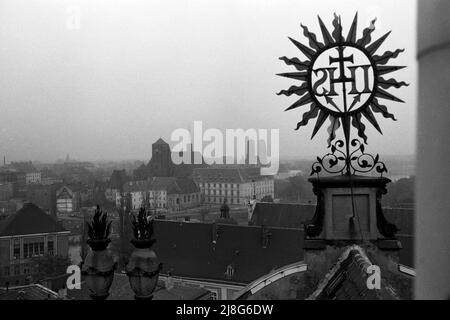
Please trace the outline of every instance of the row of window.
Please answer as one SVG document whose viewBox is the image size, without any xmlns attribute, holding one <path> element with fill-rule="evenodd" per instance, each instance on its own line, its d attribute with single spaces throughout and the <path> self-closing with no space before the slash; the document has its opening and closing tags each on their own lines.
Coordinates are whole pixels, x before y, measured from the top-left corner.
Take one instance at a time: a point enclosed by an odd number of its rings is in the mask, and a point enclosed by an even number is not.
<svg viewBox="0 0 450 320">
<path fill-rule="evenodd" d="M 42 256 L 45 254 L 44 241 L 39 241 L 37 242 L 27 242 L 23 243 L 22 251 L 24 258 L 28 258 Z M 21 259 L 21 250 L 20 239 L 14 239 L 13 246 L 13 259 Z M 49 238 L 47 242 L 47 255 L 54 255 L 54 242 L 52 238 Z"/>
<path fill-rule="evenodd" d="M 233 188 L 237 189 L 239 186 L 239 184 L 220 183 L 201 183 L 199 184 L 200 188 L 217 188 L 215 187 L 224 188 Z M 264 185 L 264 186 L 269 185 L 273 185 L 269 179 L 266 184 L 265 182 Z M 258 186 L 260 183 L 261 182 L 257 182 Z"/>
<path fill-rule="evenodd" d="M 238 184 L 216 183 L 201 183 L 198 185 L 202 188 L 207 188 L 216 187 L 223 188 L 221 187 L 228 188 L 238 188 L 239 185 Z"/>
<path fill-rule="evenodd" d="M 206 190 L 204 191 L 205 195 L 235 195 L 239 196 L 239 192 L 238 191 L 220 190 Z"/>
<path fill-rule="evenodd" d="M 211 203 L 223 203 L 223 202 L 225 198 L 219 197 L 206 197 L 206 202 Z M 238 204 L 240 203 L 239 198 L 227 198 L 228 203 L 233 204 Z M 245 203 L 244 199 L 242 202 L 243 203 Z"/>
<path fill-rule="evenodd" d="M 193 194 L 191 195 L 184 195 L 181 199 L 179 198 L 176 199 L 176 204 L 186 203 L 190 203 L 192 201 L 199 201 L 200 199 L 200 195 L 198 194 Z M 143 199 L 133 199 L 133 207 L 134 209 L 138 209 L 142 204 L 143 203 Z M 157 202 L 156 205 L 157 208 L 165 208 L 167 207 L 166 203 Z M 165 202 L 166 199 L 164 197 L 163 201 Z M 153 206 L 154 205 L 156 203 L 152 202 Z"/>
</svg>

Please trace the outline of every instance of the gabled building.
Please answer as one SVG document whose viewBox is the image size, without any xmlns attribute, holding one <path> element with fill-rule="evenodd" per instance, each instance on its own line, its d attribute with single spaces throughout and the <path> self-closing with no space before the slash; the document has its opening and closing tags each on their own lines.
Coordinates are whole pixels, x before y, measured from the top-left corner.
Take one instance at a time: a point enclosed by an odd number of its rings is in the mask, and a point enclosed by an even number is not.
<svg viewBox="0 0 450 320">
<path fill-rule="evenodd" d="M 108 185 L 105 191 L 105 196 L 108 201 L 116 203 L 117 199 L 116 200 L 116 195 L 121 193 L 123 191 L 123 187 L 129 180 L 125 170 L 113 170 L 113 171 L 109 180 Z"/>
<path fill-rule="evenodd" d="M 78 184 L 73 184 L 69 185 L 65 185 L 56 191 L 56 208 L 57 212 L 62 213 L 70 213 L 78 210 L 82 207 L 94 205 L 94 185 Z"/>
<path fill-rule="evenodd" d="M 26 283 L 28 277 L 33 275 L 33 259 L 46 256 L 53 257 L 67 257 L 68 253 L 68 237 L 70 232 L 65 230 L 57 221 L 55 218 L 45 213 L 42 209 L 31 203 L 27 203 L 19 211 L 0 222 L 0 286 L 4 287 L 7 285 L 21 285 Z"/>
<path fill-rule="evenodd" d="M 205 203 L 212 204 L 221 204 L 226 197 L 230 205 L 246 205 L 254 198 L 259 200 L 266 196 L 270 196 L 274 199 L 274 179 L 270 176 L 265 176 L 261 175 L 261 168 L 256 166 L 236 165 L 216 165 L 206 168 L 200 168 L 194 169 L 193 178 L 201 190 Z"/>
<path fill-rule="evenodd" d="M 67 186 L 62 186 L 56 193 L 56 209 L 58 213 L 70 213 L 77 210 L 79 201 L 77 193 L 75 192 Z"/>
<path fill-rule="evenodd" d="M 201 204 L 201 195 L 199 189 L 192 179 L 185 178 L 165 177 L 154 177 L 147 180 L 141 181 L 130 181 L 123 186 L 123 194 L 131 194 L 132 209 L 136 210 L 145 205 L 148 208 L 173 210 L 175 211 L 195 207 Z M 117 194 L 116 197 L 117 200 L 116 205 L 120 205 L 121 194 Z"/>
</svg>

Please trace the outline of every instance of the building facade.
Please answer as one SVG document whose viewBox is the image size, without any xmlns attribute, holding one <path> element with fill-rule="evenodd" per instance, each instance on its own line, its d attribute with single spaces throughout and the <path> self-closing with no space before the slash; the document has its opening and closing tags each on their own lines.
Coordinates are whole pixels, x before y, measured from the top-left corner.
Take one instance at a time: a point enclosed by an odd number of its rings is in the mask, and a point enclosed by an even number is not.
<svg viewBox="0 0 450 320">
<path fill-rule="evenodd" d="M 20 178 L 25 185 L 32 184 L 37 184 L 41 183 L 41 172 L 35 168 L 31 161 L 27 162 L 11 162 L 11 167 L 19 173 L 23 174 Z"/>
<path fill-rule="evenodd" d="M 13 197 L 14 191 L 13 183 L 7 182 L 5 183 L 0 183 L 0 201 L 7 201 L 11 199 Z"/>
<path fill-rule="evenodd" d="M 207 168 L 194 169 L 194 179 L 199 186 L 205 203 L 212 204 L 221 204 L 226 198 L 229 205 L 247 205 L 250 200 L 254 198 L 259 200 L 266 196 L 274 197 L 274 179 L 270 176 L 264 176 L 260 175 L 260 168 L 253 166 L 225 165 L 218 165 Z"/>
<path fill-rule="evenodd" d="M 177 211 L 198 206 L 201 204 L 202 199 L 200 190 L 192 179 L 168 177 L 154 177 L 143 181 L 131 181 L 125 184 L 123 188 L 123 193 L 131 196 L 132 209 L 136 210 L 143 206 L 156 209 Z M 122 195 L 119 192 L 116 196 L 116 205 L 119 207 Z"/>
<path fill-rule="evenodd" d="M 113 171 L 109 180 L 108 185 L 105 191 L 105 196 L 108 201 L 116 203 L 119 199 L 116 199 L 116 195 L 121 193 L 124 185 L 129 180 L 128 178 L 125 170 L 113 170 Z"/>
<path fill-rule="evenodd" d="M 77 210 L 78 208 L 78 198 L 77 193 L 72 190 L 68 187 L 66 186 L 61 187 L 56 193 L 56 208 L 57 212 L 62 213 L 72 213 L 72 212 Z"/>
<path fill-rule="evenodd" d="M 68 237 L 70 232 L 65 230 L 56 220 L 32 203 L 27 203 L 19 211 L 0 222 L 0 286 L 17 285 L 26 284 L 30 276 L 32 277 L 36 270 L 35 259 L 46 257 L 58 257 L 67 258 L 68 252 Z"/>
<path fill-rule="evenodd" d="M 36 171 L 37 172 L 27 172 L 25 175 L 25 181 L 26 185 L 35 184 L 40 184 L 42 180 L 41 179 L 41 173 Z"/>
</svg>

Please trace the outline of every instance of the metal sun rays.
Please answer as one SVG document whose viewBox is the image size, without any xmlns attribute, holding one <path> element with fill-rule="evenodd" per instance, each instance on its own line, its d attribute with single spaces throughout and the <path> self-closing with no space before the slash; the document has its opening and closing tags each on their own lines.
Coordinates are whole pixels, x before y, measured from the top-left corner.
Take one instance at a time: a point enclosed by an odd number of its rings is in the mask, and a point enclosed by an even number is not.
<svg viewBox="0 0 450 320">
<path fill-rule="evenodd" d="M 387 64 L 393 59 L 397 58 L 404 50 L 387 51 L 382 54 L 376 53 L 388 37 L 390 32 L 376 40 L 372 41 L 372 34 L 375 29 L 375 19 L 371 22 L 370 26 L 364 29 L 359 39 L 357 34 L 358 14 L 356 13 L 347 35 L 343 36 L 343 30 L 340 16 L 334 15 L 333 30 L 331 34 L 319 16 L 318 20 L 322 36 L 322 41 L 305 26 L 301 25 L 304 35 L 309 42 L 309 46 L 303 44 L 294 39 L 288 38 L 293 43 L 307 59 L 281 57 L 280 60 L 284 61 L 287 65 L 295 67 L 296 72 L 282 73 L 277 75 L 300 81 L 301 84 L 279 92 L 278 95 L 290 96 L 294 95 L 301 97 L 284 111 L 310 106 L 308 110 L 304 113 L 301 121 L 297 123 L 296 131 L 315 119 L 315 124 L 311 138 L 312 140 L 328 119 L 328 145 L 332 152 L 321 159 L 319 167 L 313 168 L 313 173 L 318 173 L 326 156 L 337 155 L 332 161 L 328 161 L 328 166 L 334 168 L 343 157 L 345 164 L 341 171 L 346 173 L 367 172 L 376 167 L 381 169 L 382 173 L 387 171 L 385 166 L 376 166 L 380 163 L 378 155 L 374 157 L 365 153 L 364 146 L 367 142 L 367 137 L 365 132 L 367 122 L 382 134 L 382 131 L 374 114 L 380 114 L 385 118 L 396 121 L 394 115 L 389 112 L 382 100 L 405 102 L 386 90 L 393 88 L 399 88 L 409 85 L 386 76 L 405 67 Z M 313 73 L 317 74 L 317 69 L 313 70 L 315 62 L 328 49 L 336 49 L 337 53 L 329 57 L 330 66 L 326 69 L 329 73 L 330 88 L 334 88 L 334 83 L 342 84 L 342 91 L 340 95 L 336 93 L 331 94 L 334 89 L 323 90 L 320 94 L 317 90 L 317 84 L 312 82 Z M 373 73 L 373 88 L 368 88 L 366 78 L 366 85 L 364 91 L 355 90 L 356 77 L 354 77 L 357 68 L 363 68 L 367 75 L 370 69 Z M 349 65 L 353 62 L 353 55 L 346 55 L 347 48 L 359 51 L 370 63 L 365 66 L 359 66 Z M 336 132 L 341 126 L 343 129 L 345 141 L 340 140 L 332 144 L 336 137 Z M 357 134 L 364 142 L 357 139 L 350 140 L 352 126 L 357 130 Z M 352 161 L 361 161 L 363 167 L 356 165 L 352 167 Z M 343 97 L 343 102 L 340 106 L 337 99 Z M 343 154 L 336 155 L 345 146 Z M 362 153 L 359 157 L 354 152 Z M 350 147 L 357 148 L 351 152 Z M 365 102 L 361 103 L 362 97 Z"/>
</svg>

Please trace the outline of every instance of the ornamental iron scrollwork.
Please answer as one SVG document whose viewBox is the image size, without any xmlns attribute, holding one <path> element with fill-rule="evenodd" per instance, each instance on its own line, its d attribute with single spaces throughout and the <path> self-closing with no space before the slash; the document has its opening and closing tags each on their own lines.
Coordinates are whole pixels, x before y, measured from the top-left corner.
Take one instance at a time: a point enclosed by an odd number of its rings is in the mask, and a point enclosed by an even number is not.
<svg viewBox="0 0 450 320">
<path fill-rule="evenodd" d="M 339 140 L 332 144 L 330 153 L 328 153 L 322 157 L 317 157 L 317 161 L 313 163 L 312 168 L 311 175 L 318 174 L 324 171 L 331 174 L 343 174 L 368 173 L 374 170 L 382 176 L 383 174 L 388 172 L 387 168 L 384 162 L 380 161 L 379 154 L 373 155 L 365 151 L 365 146 L 359 139 L 353 139 L 350 144 L 352 148 L 348 154 L 343 149 L 346 143 L 342 140 Z"/>
</svg>

